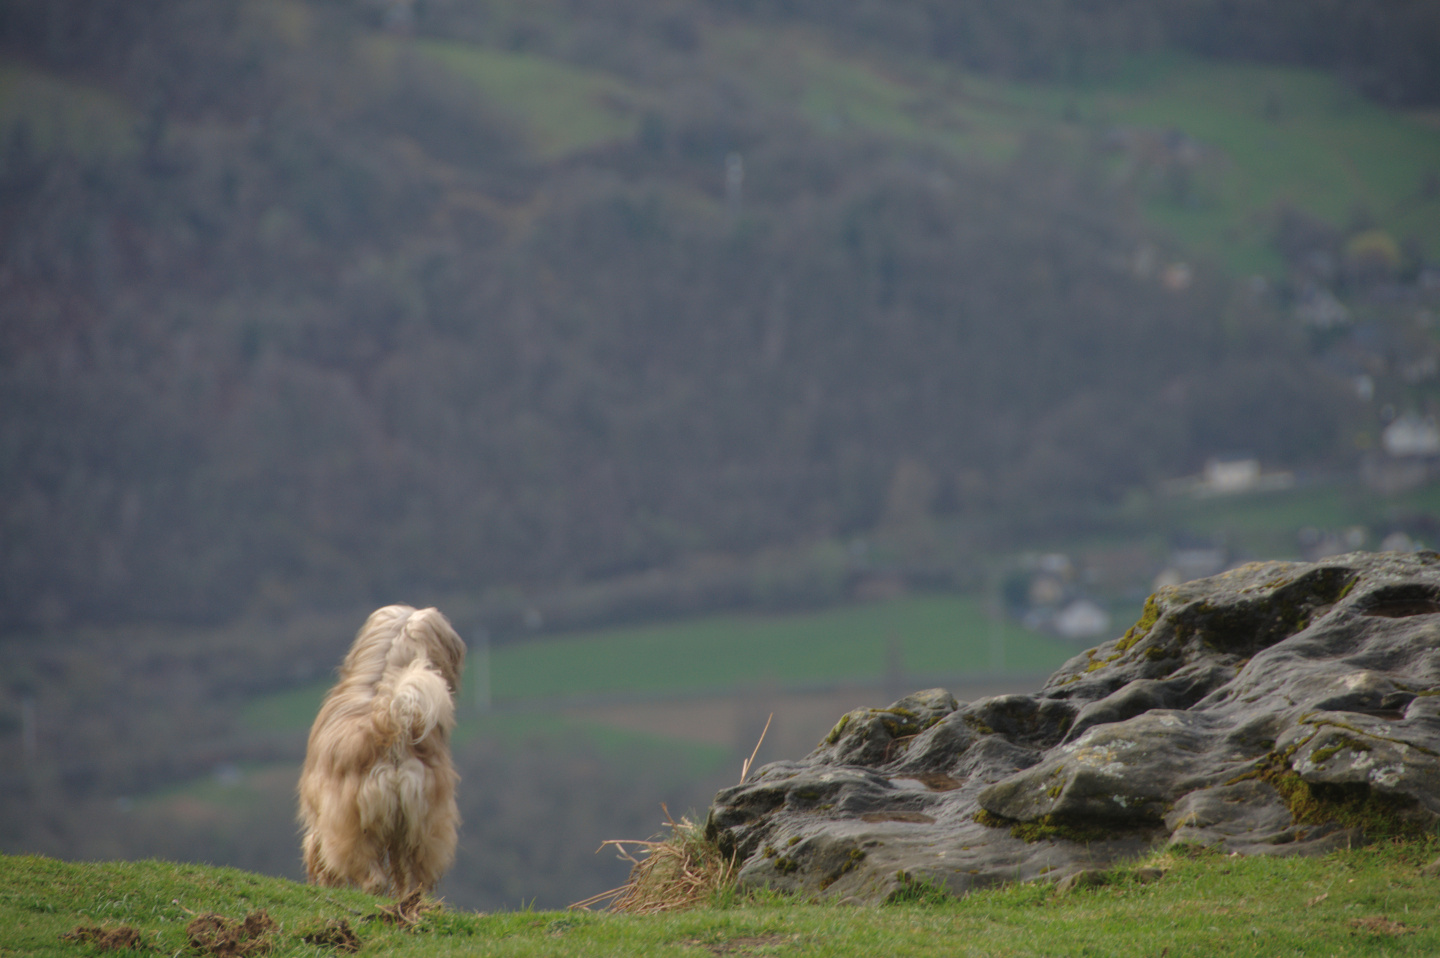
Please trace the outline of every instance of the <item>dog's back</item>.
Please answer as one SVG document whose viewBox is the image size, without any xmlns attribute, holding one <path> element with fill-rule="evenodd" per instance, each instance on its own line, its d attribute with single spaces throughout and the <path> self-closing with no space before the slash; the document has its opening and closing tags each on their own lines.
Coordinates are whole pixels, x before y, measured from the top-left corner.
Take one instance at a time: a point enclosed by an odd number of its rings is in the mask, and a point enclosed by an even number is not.
<svg viewBox="0 0 1440 958">
<path fill-rule="evenodd" d="M 464 644 L 438 610 L 389 605 L 369 616 L 341 666 L 340 679 L 328 695 L 313 726 L 299 788 L 304 860 L 310 881 L 324 885 L 356 885 L 374 893 L 432 889 L 453 859 L 459 818 L 454 795 L 458 779 L 450 759 L 448 741 L 454 722 L 454 701 L 465 654 Z"/>
</svg>

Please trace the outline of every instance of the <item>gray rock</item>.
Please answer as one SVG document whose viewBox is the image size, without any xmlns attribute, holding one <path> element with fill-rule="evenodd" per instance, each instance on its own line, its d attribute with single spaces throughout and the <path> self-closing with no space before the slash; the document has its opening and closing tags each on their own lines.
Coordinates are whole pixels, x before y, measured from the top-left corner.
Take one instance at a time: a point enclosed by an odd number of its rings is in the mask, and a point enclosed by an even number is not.
<svg viewBox="0 0 1440 958">
<path fill-rule="evenodd" d="M 1157 592 L 1129 633 L 1067 662 L 1038 692 L 960 703 L 940 688 L 911 694 L 885 709 L 859 709 L 845 715 L 816 750 L 803 760 L 772 763 L 717 795 L 707 817 L 707 834 L 741 862 L 740 884 L 861 901 L 881 900 L 921 880 L 961 893 L 998 882 L 1040 880 L 1092 883 L 1118 862 L 1176 841 L 1247 854 L 1311 854 L 1365 842 L 1383 834 L 1431 828 L 1440 820 L 1440 554 L 1355 554 L 1313 563 L 1262 562 Z"/>
</svg>

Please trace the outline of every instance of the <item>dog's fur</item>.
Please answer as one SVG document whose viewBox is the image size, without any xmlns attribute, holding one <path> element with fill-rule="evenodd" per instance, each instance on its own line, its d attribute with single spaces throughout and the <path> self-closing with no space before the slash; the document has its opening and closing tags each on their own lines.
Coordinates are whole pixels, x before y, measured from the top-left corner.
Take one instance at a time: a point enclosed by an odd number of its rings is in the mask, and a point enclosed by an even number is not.
<svg viewBox="0 0 1440 958">
<path fill-rule="evenodd" d="M 324 886 L 357 886 L 370 893 L 403 896 L 415 890 L 430 891 L 453 861 L 459 818 L 454 794 L 458 778 L 449 753 L 449 736 L 454 724 L 454 700 L 465 656 L 465 645 L 439 610 L 395 605 L 379 609 L 365 622 L 342 664 L 339 679 L 325 699 L 310 734 L 305 764 L 299 783 L 299 819 L 303 827 L 302 853 L 309 881 Z"/>
</svg>

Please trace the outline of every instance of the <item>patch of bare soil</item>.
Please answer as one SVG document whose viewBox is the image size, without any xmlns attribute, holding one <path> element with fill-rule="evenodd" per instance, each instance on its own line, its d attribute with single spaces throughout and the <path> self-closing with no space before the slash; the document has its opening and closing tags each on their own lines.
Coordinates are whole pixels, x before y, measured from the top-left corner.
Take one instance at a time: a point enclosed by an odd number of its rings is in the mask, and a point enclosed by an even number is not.
<svg viewBox="0 0 1440 958">
<path fill-rule="evenodd" d="M 707 941 L 699 939 L 688 939 L 681 942 L 685 946 L 705 948 L 718 958 L 728 956 L 748 955 L 766 952 L 772 952 L 778 947 L 798 940 L 798 935 L 769 934 L 769 935 L 739 937 L 716 941 Z"/>
<path fill-rule="evenodd" d="M 145 943 L 138 930 L 128 926 L 106 929 L 95 926 L 77 926 L 74 930 L 60 936 L 62 941 L 93 944 L 99 951 L 124 950 L 149 950 L 149 946 Z"/>
<path fill-rule="evenodd" d="M 361 946 L 359 938 L 344 919 L 332 920 L 326 922 L 323 926 L 302 933 L 301 940 L 308 944 L 331 947 L 338 951 L 350 954 L 358 952 Z"/>
<path fill-rule="evenodd" d="M 228 919 L 215 913 L 207 913 L 198 916 L 187 925 L 186 930 L 191 945 L 203 954 L 224 958 L 246 958 L 269 953 L 274 946 L 270 936 L 279 927 L 263 909 L 249 914 L 241 921 Z"/>
<path fill-rule="evenodd" d="M 1413 929 L 1399 922 L 1393 921 L 1383 916 L 1371 916 L 1349 920 L 1346 924 L 1351 928 L 1377 935 L 1398 936 L 1413 933 Z"/>
</svg>

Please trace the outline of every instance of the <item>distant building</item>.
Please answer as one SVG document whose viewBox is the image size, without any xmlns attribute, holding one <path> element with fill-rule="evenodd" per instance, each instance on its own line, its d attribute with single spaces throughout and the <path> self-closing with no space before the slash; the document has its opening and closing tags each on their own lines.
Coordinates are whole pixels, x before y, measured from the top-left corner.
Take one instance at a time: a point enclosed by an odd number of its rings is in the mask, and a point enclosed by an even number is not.
<svg viewBox="0 0 1440 958">
<path fill-rule="evenodd" d="M 1107 633 L 1111 627 L 1111 616 L 1097 604 L 1091 600 L 1082 598 L 1072 602 L 1057 613 L 1054 618 L 1052 624 L 1055 631 L 1064 638 L 1072 640 L 1088 639 Z"/>
<path fill-rule="evenodd" d="M 1160 493 L 1170 496 L 1190 495 L 1196 498 L 1282 490 L 1293 488 L 1296 481 L 1295 474 L 1287 470 L 1264 471 L 1258 459 L 1242 456 L 1238 457 L 1216 457 L 1207 461 L 1200 475 L 1165 480 L 1160 485 Z"/>
<path fill-rule="evenodd" d="M 1258 459 L 1246 458 L 1227 460 L 1213 459 L 1207 462 L 1204 468 L 1203 481 L 1211 492 L 1217 494 L 1237 493 L 1253 489 L 1261 477 L 1261 467 Z"/>
<path fill-rule="evenodd" d="M 1347 324 L 1350 319 L 1349 311 L 1334 294 L 1322 287 L 1313 287 L 1301 293 L 1295 308 L 1296 318 L 1305 324 L 1320 329 L 1328 329 Z"/>
<path fill-rule="evenodd" d="M 1386 453 L 1395 458 L 1435 456 L 1440 453 L 1440 430 L 1433 417 L 1422 417 L 1410 412 L 1394 420 L 1382 433 L 1381 442 Z"/>
<path fill-rule="evenodd" d="M 1424 417 L 1412 412 L 1399 416 L 1382 431 L 1380 444 L 1381 452 L 1368 454 L 1361 461 L 1360 475 L 1367 488 L 1383 494 L 1392 495 L 1418 488 L 1432 481 L 1440 465 L 1440 428 L 1433 417 Z"/>
</svg>

